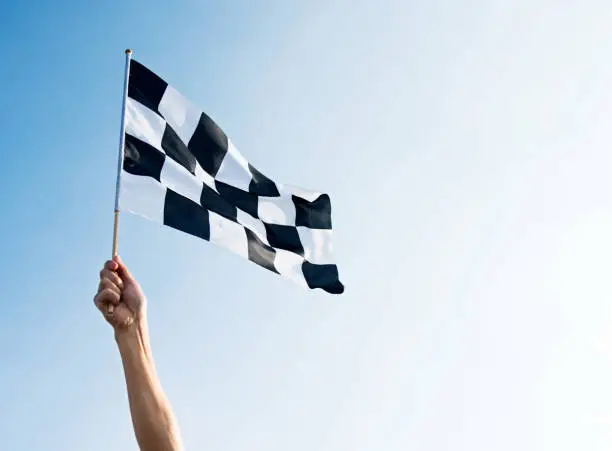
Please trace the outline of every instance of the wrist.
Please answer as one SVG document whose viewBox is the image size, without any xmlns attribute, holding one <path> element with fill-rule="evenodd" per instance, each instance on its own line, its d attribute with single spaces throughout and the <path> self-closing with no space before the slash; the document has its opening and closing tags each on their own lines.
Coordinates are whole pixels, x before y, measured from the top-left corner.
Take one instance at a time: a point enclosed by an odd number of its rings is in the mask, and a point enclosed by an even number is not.
<svg viewBox="0 0 612 451">
<path fill-rule="evenodd" d="M 133 339 L 138 338 L 142 330 L 146 328 L 143 320 L 134 320 L 131 324 L 126 326 L 122 326 L 114 328 L 114 334 L 116 342 L 123 341 L 129 339 Z"/>
<path fill-rule="evenodd" d="M 149 341 L 148 327 L 145 319 L 138 319 L 128 326 L 117 328 L 114 330 L 115 340 L 121 353 L 131 354 L 135 352 L 142 352 L 149 360 L 151 357 Z"/>
</svg>

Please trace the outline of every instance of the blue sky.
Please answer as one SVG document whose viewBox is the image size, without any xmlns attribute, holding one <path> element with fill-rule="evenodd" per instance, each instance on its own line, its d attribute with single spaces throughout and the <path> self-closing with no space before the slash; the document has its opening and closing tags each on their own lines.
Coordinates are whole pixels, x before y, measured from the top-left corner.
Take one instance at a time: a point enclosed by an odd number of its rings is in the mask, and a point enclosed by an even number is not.
<svg viewBox="0 0 612 451">
<path fill-rule="evenodd" d="M 612 366 L 610 158 L 612 5 L 605 1 L 495 0 L 409 2 L 397 0 L 292 2 L 266 0 L 255 2 L 4 2 L 0 6 L 2 176 L 0 236 L 3 297 L 0 318 L 0 432 L 2 450 L 135 450 L 119 360 L 111 333 L 92 306 L 99 266 L 109 256 L 124 47 L 212 115 L 253 164 L 276 180 L 328 192 L 332 196 L 337 257 L 346 293 L 339 297 L 305 291 L 219 248 L 135 217 L 123 215 L 119 250 L 148 293 L 154 354 L 160 375 L 178 416 L 188 450 L 364 450 L 604 450 L 612 446 Z"/>
</svg>

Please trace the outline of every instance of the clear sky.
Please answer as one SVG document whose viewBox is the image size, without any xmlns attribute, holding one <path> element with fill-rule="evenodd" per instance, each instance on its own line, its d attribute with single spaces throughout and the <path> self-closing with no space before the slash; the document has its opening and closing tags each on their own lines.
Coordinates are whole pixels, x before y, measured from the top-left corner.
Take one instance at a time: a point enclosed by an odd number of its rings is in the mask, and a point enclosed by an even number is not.
<svg viewBox="0 0 612 451">
<path fill-rule="evenodd" d="M 7 1 L 0 2 L 1 175 L 0 446 L 3 450 L 135 450 L 120 363 L 110 330 L 92 306 L 99 267 L 110 254 L 114 182 L 125 47 L 218 121 L 244 155 L 272 179 L 327 192 L 332 196 L 337 257 L 346 293 L 339 297 L 304 290 L 224 250 L 136 217 L 123 216 L 119 250 L 148 293 L 154 354 L 162 381 L 176 410 L 188 450 L 227 451 L 480 451 L 603 450 L 612 448 L 612 214 L 611 210 L 612 4 L 608 1 L 498 0 L 434 1 L 276 0 L 84 2 Z"/>
</svg>

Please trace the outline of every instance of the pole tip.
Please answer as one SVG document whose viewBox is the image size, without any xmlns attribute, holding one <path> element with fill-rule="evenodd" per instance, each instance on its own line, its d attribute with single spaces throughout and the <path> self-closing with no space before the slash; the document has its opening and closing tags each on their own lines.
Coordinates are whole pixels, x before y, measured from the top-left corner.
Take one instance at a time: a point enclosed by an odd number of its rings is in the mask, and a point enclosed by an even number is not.
<svg viewBox="0 0 612 451">
<path fill-rule="evenodd" d="M 127 54 L 131 54 L 132 52 L 132 50 L 128 48 L 128 49 L 125 50 L 126 55 Z"/>
</svg>

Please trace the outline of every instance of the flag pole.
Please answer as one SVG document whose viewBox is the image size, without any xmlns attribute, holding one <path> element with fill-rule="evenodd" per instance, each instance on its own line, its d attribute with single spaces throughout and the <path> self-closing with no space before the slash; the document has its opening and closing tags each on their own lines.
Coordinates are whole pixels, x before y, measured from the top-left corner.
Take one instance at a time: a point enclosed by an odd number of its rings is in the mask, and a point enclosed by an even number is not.
<svg viewBox="0 0 612 451">
<path fill-rule="evenodd" d="M 129 75 L 130 63 L 132 55 L 132 51 L 129 49 L 125 49 L 125 64 L 124 81 L 122 106 L 121 125 L 119 143 L 115 196 L 114 215 L 113 240 L 112 245 L 112 257 L 115 257 L 118 253 L 118 235 L 119 217 L 120 209 L 119 202 L 121 183 L 121 172 L 124 158 L 125 136 L 125 126 L 126 106 L 128 93 Z M 111 314 L 115 308 L 110 304 L 108 307 L 108 313 Z"/>
</svg>

